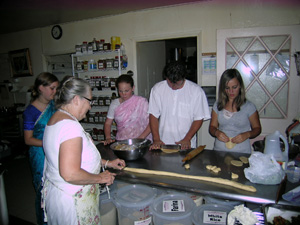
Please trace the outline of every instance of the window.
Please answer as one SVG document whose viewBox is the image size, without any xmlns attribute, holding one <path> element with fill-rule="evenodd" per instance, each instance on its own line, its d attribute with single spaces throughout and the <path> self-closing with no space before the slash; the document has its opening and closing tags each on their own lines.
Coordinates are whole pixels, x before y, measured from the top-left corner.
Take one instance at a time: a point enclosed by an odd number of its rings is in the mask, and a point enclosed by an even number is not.
<svg viewBox="0 0 300 225">
<path fill-rule="evenodd" d="M 225 41 L 226 51 L 226 69 L 231 68 L 235 68 L 239 70 L 243 78 L 248 99 L 253 102 L 256 106 L 261 118 L 269 118 L 286 119 L 288 116 L 288 100 L 290 80 L 290 67 L 291 35 L 274 35 L 270 36 L 256 36 L 242 37 L 226 38 Z"/>
</svg>

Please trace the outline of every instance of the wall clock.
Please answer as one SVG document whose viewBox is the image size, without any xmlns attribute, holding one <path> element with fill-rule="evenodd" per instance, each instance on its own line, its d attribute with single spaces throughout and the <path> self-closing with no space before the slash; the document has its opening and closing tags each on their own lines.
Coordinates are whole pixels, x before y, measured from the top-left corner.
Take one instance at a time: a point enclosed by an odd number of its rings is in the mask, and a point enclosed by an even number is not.
<svg viewBox="0 0 300 225">
<path fill-rule="evenodd" d="M 57 40 L 61 38 L 62 36 L 62 32 L 63 34 L 61 26 L 57 25 L 56 25 L 52 27 L 51 32 L 52 37 Z"/>
</svg>

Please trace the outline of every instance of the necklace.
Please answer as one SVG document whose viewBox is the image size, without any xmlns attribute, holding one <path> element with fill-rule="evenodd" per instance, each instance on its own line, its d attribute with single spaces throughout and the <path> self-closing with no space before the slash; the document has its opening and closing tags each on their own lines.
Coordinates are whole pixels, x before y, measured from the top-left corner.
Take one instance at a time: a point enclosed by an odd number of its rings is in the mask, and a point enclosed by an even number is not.
<svg viewBox="0 0 300 225">
<path fill-rule="evenodd" d="M 74 116 L 70 113 L 62 109 L 58 109 L 59 111 L 64 113 L 68 115 L 76 121 L 79 122 L 75 116 Z"/>
</svg>

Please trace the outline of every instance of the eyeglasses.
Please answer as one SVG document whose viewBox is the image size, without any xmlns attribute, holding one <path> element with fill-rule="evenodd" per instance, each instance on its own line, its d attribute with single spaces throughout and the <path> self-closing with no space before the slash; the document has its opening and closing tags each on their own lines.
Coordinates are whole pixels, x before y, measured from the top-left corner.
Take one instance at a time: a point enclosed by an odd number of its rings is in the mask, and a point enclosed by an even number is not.
<svg viewBox="0 0 300 225">
<path fill-rule="evenodd" d="M 88 102 L 89 100 L 90 105 L 93 106 L 94 104 L 94 100 L 88 98 L 83 96 L 80 96 L 83 98 L 87 100 Z"/>
</svg>

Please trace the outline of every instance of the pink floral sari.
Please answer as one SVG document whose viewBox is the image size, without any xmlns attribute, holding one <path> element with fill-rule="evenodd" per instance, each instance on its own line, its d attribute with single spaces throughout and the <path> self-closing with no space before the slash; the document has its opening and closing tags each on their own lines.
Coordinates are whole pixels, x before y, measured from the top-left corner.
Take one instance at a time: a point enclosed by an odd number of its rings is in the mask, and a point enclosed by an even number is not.
<svg viewBox="0 0 300 225">
<path fill-rule="evenodd" d="M 146 128 L 149 123 L 148 105 L 148 101 L 144 98 L 140 96 L 133 95 L 131 98 L 122 103 L 116 108 L 114 118 L 117 124 L 117 131 L 116 140 L 130 139 L 139 137 Z M 150 133 L 146 138 L 152 140 L 152 135 Z"/>
</svg>

